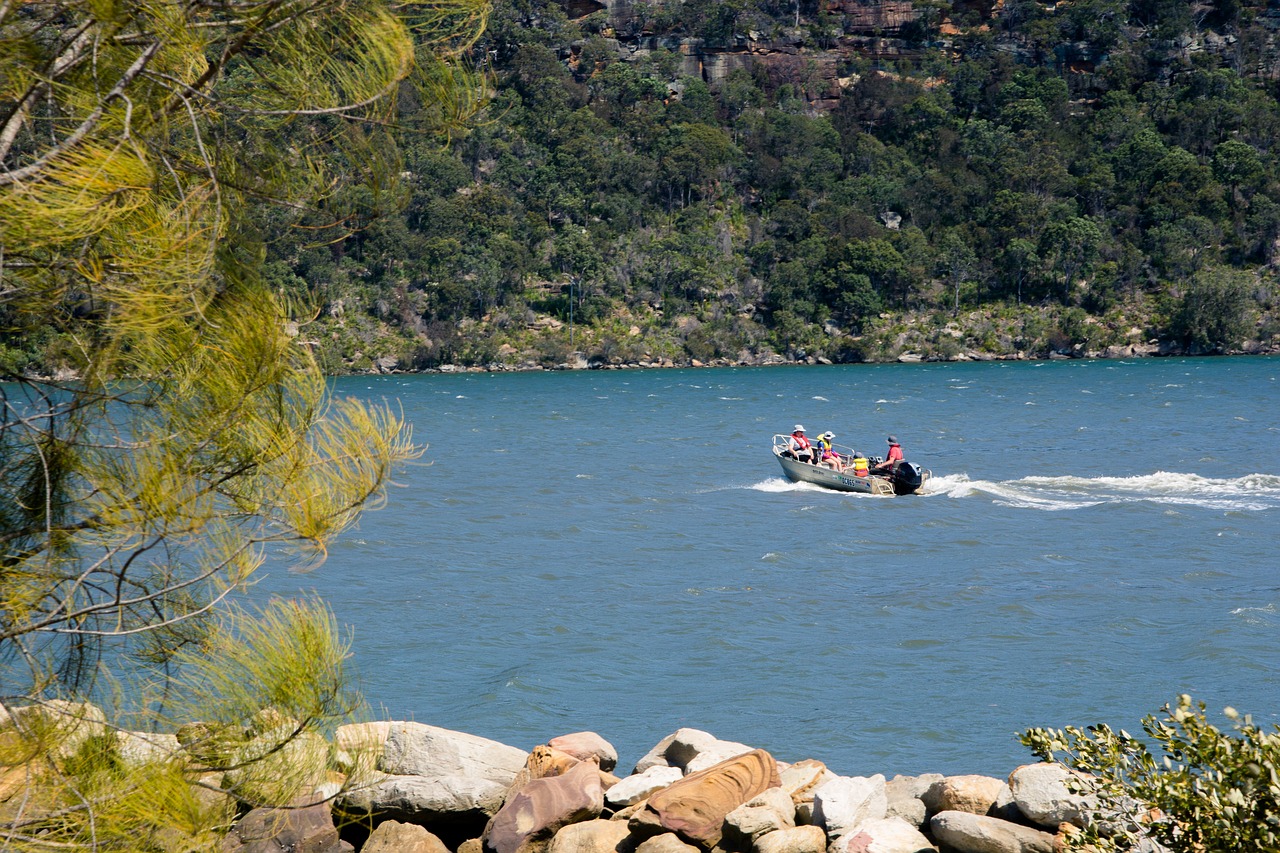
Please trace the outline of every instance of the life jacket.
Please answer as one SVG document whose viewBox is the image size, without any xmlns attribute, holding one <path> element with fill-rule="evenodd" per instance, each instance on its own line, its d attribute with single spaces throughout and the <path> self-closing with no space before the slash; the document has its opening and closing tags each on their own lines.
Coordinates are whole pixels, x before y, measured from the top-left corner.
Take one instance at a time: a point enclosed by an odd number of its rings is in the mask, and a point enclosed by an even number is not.
<svg viewBox="0 0 1280 853">
<path fill-rule="evenodd" d="M 869 475 L 869 460 L 865 457 L 859 456 L 852 459 L 853 473 L 857 476 L 864 477 Z"/>
<path fill-rule="evenodd" d="M 797 449 L 803 450 L 807 450 L 811 448 L 811 445 L 806 436 L 800 433 L 792 433 L 791 437 L 796 443 Z"/>
</svg>

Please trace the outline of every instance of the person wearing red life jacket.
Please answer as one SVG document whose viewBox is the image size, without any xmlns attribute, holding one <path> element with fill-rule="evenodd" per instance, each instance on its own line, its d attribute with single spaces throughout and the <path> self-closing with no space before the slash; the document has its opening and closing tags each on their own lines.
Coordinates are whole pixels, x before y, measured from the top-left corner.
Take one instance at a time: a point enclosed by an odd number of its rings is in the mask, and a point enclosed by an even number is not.
<svg viewBox="0 0 1280 853">
<path fill-rule="evenodd" d="M 889 446 L 888 453 L 884 461 L 875 466 L 872 471 L 876 473 L 887 473 L 892 472 L 898 463 L 902 461 L 904 457 L 903 452 L 896 438 L 891 435 L 887 439 Z"/>
<path fill-rule="evenodd" d="M 805 435 L 805 428 L 798 423 L 791 434 L 788 444 L 788 453 L 800 462 L 813 463 L 813 449 L 809 440 Z"/>
</svg>

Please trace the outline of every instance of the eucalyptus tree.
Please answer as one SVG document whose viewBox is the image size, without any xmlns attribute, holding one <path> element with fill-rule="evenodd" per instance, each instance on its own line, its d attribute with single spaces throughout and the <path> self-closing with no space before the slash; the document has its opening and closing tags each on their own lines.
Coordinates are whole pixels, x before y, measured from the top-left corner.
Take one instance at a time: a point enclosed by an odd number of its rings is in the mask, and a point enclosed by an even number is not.
<svg viewBox="0 0 1280 853">
<path fill-rule="evenodd" d="M 0 801 L 0 836 L 6 849 L 205 849 L 223 812 L 201 810 L 193 782 L 216 770 L 242 803 L 289 800 L 296 790 L 250 784 L 248 770 L 353 707 L 341 671 L 346 648 L 326 610 L 315 603 L 275 604 L 252 614 L 231 603 L 273 549 L 285 549 L 298 567 L 317 564 L 331 540 L 381 497 L 395 469 L 417 454 L 408 426 L 390 407 L 331 397 L 304 340 L 306 306 L 285 306 L 261 281 L 263 220 L 336 239 L 390 199 L 399 161 L 387 137 L 399 93 L 412 86 L 434 133 L 457 129 L 481 103 L 483 88 L 464 60 L 487 20 L 484 0 L 192 0 L 44 0 L 0 3 L 0 334 L 10 341 L 41 335 L 56 376 L 0 375 Z M 167 738 L 151 737 L 144 771 L 122 758 L 123 729 L 154 731 L 199 718 L 205 726 L 180 756 Z"/>
</svg>

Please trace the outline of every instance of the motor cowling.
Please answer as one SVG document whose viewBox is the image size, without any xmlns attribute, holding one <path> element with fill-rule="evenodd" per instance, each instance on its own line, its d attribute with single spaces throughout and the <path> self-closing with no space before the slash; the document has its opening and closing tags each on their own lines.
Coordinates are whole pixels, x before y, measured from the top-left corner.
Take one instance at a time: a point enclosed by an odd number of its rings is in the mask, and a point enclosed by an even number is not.
<svg viewBox="0 0 1280 853">
<path fill-rule="evenodd" d="M 892 474 L 892 478 L 895 494 L 901 495 L 915 492 L 922 486 L 924 479 L 924 469 L 914 463 L 902 461 L 895 466 Z"/>
</svg>

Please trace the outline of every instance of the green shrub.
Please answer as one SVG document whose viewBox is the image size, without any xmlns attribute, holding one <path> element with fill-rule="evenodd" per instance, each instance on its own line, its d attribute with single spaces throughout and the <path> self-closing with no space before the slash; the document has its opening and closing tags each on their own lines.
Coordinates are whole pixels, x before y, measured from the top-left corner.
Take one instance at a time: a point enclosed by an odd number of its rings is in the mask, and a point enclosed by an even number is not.
<svg viewBox="0 0 1280 853">
<path fill-rule="evenodd" d="M 1176 707 L 1164 706 L 1161 717 L 1152 714 L 1141 721 L 1147 738 L 1143 740 L 1104 725 L 1060 730 L 1033 728 L 1024 733 L 1019 740 L 1043 760 L 1056 761 L 1093 776 L 1097 781 L 1095 793 L 1101 805 L 1097 819 L 1083 832 L 1070 837 L 1068 847 L 1073 850 L 1124 851 L 1147 849 L 1153 840 L 1174 853 L 1227 853 L 1280 850 L 1280 727 L 1267 732 L 1229 707 L 1223 711 L 1234 731 L 1222 731 L 1207 721 L 1204 702 L 1194 703 L 1186 694 L 1179 696 Z M 1153 755 L 1148 743 L 1159 747 L 1164 756 Z"/>
</svg>

